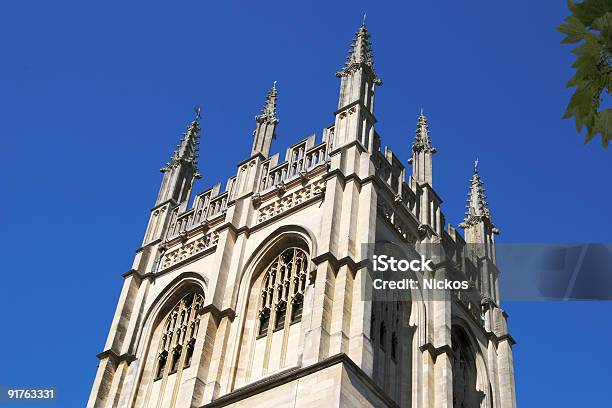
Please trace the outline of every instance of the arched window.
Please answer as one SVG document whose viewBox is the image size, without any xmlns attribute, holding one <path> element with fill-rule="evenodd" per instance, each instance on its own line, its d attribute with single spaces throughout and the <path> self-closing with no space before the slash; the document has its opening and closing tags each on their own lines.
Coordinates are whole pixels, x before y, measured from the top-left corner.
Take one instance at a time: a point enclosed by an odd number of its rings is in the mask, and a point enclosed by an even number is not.
<svg viewBox="0 0 612 408">
<path fill-rule="evenodd" d="M 158 356 L 157 367 L 155 379 L 158 379 L 162 377 L 166 365 L 167 359 L 167 351 L 163 350 Z"/>
<path fill-rule="evenodd" d="M 283 328 L 286 318 L 286 310 L 287 308 L 286 301 L 281 299 L 276 306 L 275 323 L 274 330 L 278 330 Z"/>
<path fill-rule="evenodd" d="M 273 260 L 266 270 L 264 275 L 260 298 L 258 336 L 264 336 L 268 334 L 271 321 L 273 330 L 281 330 L 287 323 L 291 324 L 301 320 L 303 309 L 303 297 L 306 285 L 308 266 L 308 255 L 302 248 L 293 247 L 285 250 Z"/>
<path fill-rule="evenodd" d="M 176 344 L 173 350 L 172 357 L 172 361 L 170 370 L 170 374 L 172 374 L 176 372 L 178 368 L 180 361 L 181 354 L 182 350 L 182 346 L 180 344 Z"/>
<path fill-rule="evenodd" d="M 377 385 L 387 391 L 387 395 L 399 405 L 404 406 L 407 402 L 404 397 L 411 394 L 413 375 L 413 358 L 414 352 L 413 343 L 415 326 L 410 325 L 411 302 L 397 299 L 390 291 L 382 300 L 372 300 L 369 331 L 373 357 L 372 378 Z"/>
<path fill-rule="evenodd" d="M 374 312 L 371 313 L 370 326 L 370 340 L 373 341 L 375 340 L 375 321 L 376 321 Z"/>
<path fill-rule="evenodd" d="M 452 370 L 453 378 L 453 407 L 458 408 L 479 407 L 485 395 L 478 391 L 476 386 L 477 378 L 477 373 L 475 361 L 475 355 L 470 341 L 464 331 L 456 326 L 452 326 L 451 337 L 453 356 L 453 366 Z"/>
<path fill-rule="evenodd" d="M 297 322 L 301 320 L 303 309 L 303 295 L 300 293 L 296 293 L 298 294 L 295 294 L 292 300 L 292 306 L 291 323 Z"/>
<path fill-rule="evenodd" d="M 394 361 L 397 360 L 397 353 L 398 339 L 395 333 L 396 332 L 393 332 L 391 338 L 391 357 Z"/>
<path fill-rule="evenodd" d="M 188 367 L 190 366 L 193 355 L 195 342 L 195 338 L 192 338 L 187 345 L 186 358 L 185 356 L 184 368 Z"/>
<path fill-rule="evenodd" d="M 384 351 L 385 350 L 386 332 L 386 327 L 384 322 L 382 322 L 380 328 L 379 344 L 381 349 Z"/>
<path fill-rule="evenodd" d="M 202 307 L 203 301 L 203 296 L 199 294 L 191 293 L 182 298 L 170 312 L 167 316 L 164 325 L 164 330 L 161 337 L 158 352 L 157 366 L 155 370 L 155 380 L 159 379 L 166 375 L 170 375 L 190 365 L 200 320 L 198 310 Z"/>
</svg>

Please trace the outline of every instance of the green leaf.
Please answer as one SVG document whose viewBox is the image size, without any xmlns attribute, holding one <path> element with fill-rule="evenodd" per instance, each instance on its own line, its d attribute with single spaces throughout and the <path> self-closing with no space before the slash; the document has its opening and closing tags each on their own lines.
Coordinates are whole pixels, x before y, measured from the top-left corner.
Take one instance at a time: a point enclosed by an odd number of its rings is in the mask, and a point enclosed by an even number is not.
<svg viewBox="0 0 612 408">
<path fill-rule="evenodd" d="M 571 51 L 577 56 L 572 66 L 576 71 L 566 85 L 575 88 L 562 118 L 574 118 L 577 133 L 586 128 L 585 144 L 600 134 L 604 148 L 608 147 L 609 142 L 612 138 L 612 109 L 607 109 L 601 112 L 599 110 L 602 92 L 610 93 L 612 86 L 612 0 L 585 0 L 580 3 L 569 0 L 569 7 L 573 14 L 565 19 L 565 23 L 558 26 L 558 30 L 566 36 L 561 43 L 579 43 Z"/>
<path fill-rule="evenodd" d="M 600 112 L 597 115 L 594 128 L 595 128 L 595 132 L 600 134 L 602 139 L 603 146 L 607 149 L 609 141 L 612 140 L 612 109 L 607 109 Z"/>
<path fill-rule="evenodd" d="M 566 39 L 563 39 L 561 43 L 575 43 L 584 40 L 586 36 L 590 33 L 578 18 L 571 16 L 565 19 L 566 24 L 562 24 L 558 26 L 558 31 L 566 35 Z"/>
<path fill-rule="evenodd" d="M 600 16 L 594 20 L 592 25 L 594 29 L 598 30 L 598 31 L 602 32 L 603 35 L 607 30 L 608 34 L 612 29 L 612 10 L 610 11 L 605 13 Z"/>
<path fill-rule="evenodd" d="M 580 3 L 576 3 L 573 1 L 569 1 L 569 8 L 574 16 L 576 16 L 586 27 L 591 27 L 596 19 L 608 12 L 612 12 L 612 1 L 608 0 L 585 0 Z"/>
</svg>

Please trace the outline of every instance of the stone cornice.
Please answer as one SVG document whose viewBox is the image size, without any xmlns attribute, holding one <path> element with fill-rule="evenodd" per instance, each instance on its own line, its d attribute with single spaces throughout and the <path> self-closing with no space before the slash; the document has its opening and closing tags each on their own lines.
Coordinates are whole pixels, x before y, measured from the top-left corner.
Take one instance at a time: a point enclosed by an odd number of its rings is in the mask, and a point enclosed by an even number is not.
<svg viewBox="0 0 612 408">
<path fill-rule="evenodd" d="M 435 363 L 435 361 L 440 354 L 447 354 L 450 359 L 454 358 L 454 354 L 450 345 L 444 345 L 439 347 L 435 347 L 431 342 L 429 342 L 419 347 L 422 352 L 428 351 L 432 357 Z"/>
<path fill-rule="evenodd" d="M 355 374 L 362 384 L 377 397 L 385 403 L 386 407 L 395 408 L 399 408 L 398 404 L 394 401 L 358 366 L 344 353 L 340 353 L 313 364 L 306 367 L 290 369 L 270 376 L 240 388 L 213 401 L 200 407 L 203 408 L 214 408 L 227 406 L 236 403 L 254 395 L 259 394 L 282 385 L 299 379 L 338 364 L 342 364 L 348 370 Z"/>
<path fill-rule="evenodd" d="M 418 185 L 422 188 L 428 188 L 429 192 L 433 193 L 433 194 L 438 201 L 439 204 L 443 203 L 443 201 L 439 195 L 436 192 L 433 187 L 429 183 L 425 182 L 419 182 Z"/>
<path fill-rule="evenodd" d="M 101 360 L 108 358 L 116 365 L 122 362 L 127 362 L 128 365 L 137 358 L 134 355 L 126 353 L 119 355 L 111 349 L 108 349 L 96 355 L 98 359 Z"/>
<path fill-rule="evenodd" d="M 260 152 L 256 152 L 256 153 L 252 155 L 246 159 L 239 162 L 235 165 L 238 167 L 248 163 L 249 162 L 259 157 L 261 161 L 264 161 L 268 159 Z"/>
<path fill-rule="evenodd" d="M 137 253 L 141 252 L 145 249 L 160 243 L 162 241 L 161 237 L 141 246 L 134 251 Z"/>
<path fill-rule="evenodd" d="M 359 106 L 363 109 L 363 111 L 367 112 L 368 116 L 373 120 L 373 124 L 377 123 L 377 119 L 373 113 L 365 106 L 361 98 L 357 100 L 352 102 L 335 111 L 333 114 L 336 115 L 346 110 L 358 105 Z"/>
<path fill-rule="evenodd" d="M 137 269 L 131 269 L 121 275 L 126 279 L 131 276 L 135 277 L 140 282 L 145 279 L 152 278 L 155 274 L 150 272 L 144 274 L 140 273 Z"/>
<path fill-rule="evenodd" d="M 504 341 L 508 341 L 511 347 L 512 346 L 516 344 L 516 343 L 515 339 L 509 334 L 505 334 L 500 336 L 497 336 L 493 333 L 491 333 L 491 336 L 495 338 L 497 344 L 498 344 Z"/>
<path fill-rule="evenodd" d="M 352 258 L 348 256 L 338 259 L 335 255 L 330 252 L 325 252 L 314 257 L 310 260 L 316 265 L 318 265 L 326 261 L 330 263 L 337 270 L 341 267 L 347 265 L 354 271 L 359 270 L 367 266 L 367 260 L 362 260 L 356 263 Z"/>
<path fill-rule="evenodd" d="M 366 152 L 368 151 L 366 147 L 358 140 L 354 140 L 352 141 L 341 145 L 334 148 L 329 152 L 329 156 L 335 155 L 336 154 L 344 149 L 346 149 L 354 146 L 358 148 L 359 149 L 361 153 Z"/>
<path fill-rule="evenodd" d="M 164 201 L 158 204 L 157 204 L 153 207 L 152 207 L 150 211 L 152 212 L 158 209 L 167 204 L 171 204 L 172 208 L 173 207 L 177 205 L 177 203 L 174 199 L 170 198 L 170 199 Z"/>
<path fill-rule="evenodd" d="M 212 304 L 208 304 L 198 311 L 202 314 L 210 313 L 217 322 L 218 323 L 224 318 L 228 318 L 232 323 L 235 318 L 236 314 L 234 310 L 230 308 L 227 308 L 223 310 L 218 309 L 217 307 Z"/>
</svg>

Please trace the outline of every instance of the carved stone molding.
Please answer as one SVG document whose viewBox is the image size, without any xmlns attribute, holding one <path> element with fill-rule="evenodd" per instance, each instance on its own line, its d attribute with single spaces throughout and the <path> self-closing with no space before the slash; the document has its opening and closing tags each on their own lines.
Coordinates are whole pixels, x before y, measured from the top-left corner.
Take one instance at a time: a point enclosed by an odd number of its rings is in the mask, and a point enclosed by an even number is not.
<svg viewBox="0 0 612 408">
<path fill-rule="evenodd" d="M 252 202 L 255 207 L 258 207 L 261 203 L 261 195 L 258 193 L 254 193 L 252 197 Z"/>
<path fill-rule="evenodd" d="M 301 170 L 299 173 L 300 178 L 304 184 L 305 183 L 309 181 L 308 180 L 310 179 L 310 176 L 307 170 Z"/>
<path fill-rule="evenodd" d="M 433 359 L 435 361 L 439 355 L 443 354 L 447 354 L 451 360 L 453 358 L 454 354 L 451 347 L 448 345 L 443 345 L 439 347 L 435 347 L 432 343 L 429 342 L 419 347 L 422 352 L 429 352 Z"/>
<path fill-rule="evenodd" d="M 126 353 L 120 355 L 110 349 L 108 349 L 95 356 L 100 360 L 104 360 L 102 359 L 109 358 L 116 366 L 120 363 L 125 361 L 128 365 L 136 359 L 134 355 Z"/>
<path fill-rule="evenodd" d="M 481 306 L 476 296 L 470 296 L 471 293 L 467 291 L 457 291 L 452 293 L 452 295 L 463 308 L 473 317 L 474 321 L 482 325 L 483 319 Z"/>
<path fill-rule="evenodd" d="M 275 190 L 278 195 L 283 195 L 286 191 L 286 184 L 285 186 L 284 182 L 281 182 L 276 185 L 275 186 Z"/>
<path fill-rule="evenodd" d="M 416 238 L 410 228 L 401 218 L 395 211 L 392 204 L 388 203 L 384 199 L 379 199 L 377 203 L 377 208 L 379 212 L 393 227 L 401 236 L 403 238 L 409 242 L 416 242 Z"/>
<path fill-rule="evenodd" d="M 437 234 L 435 232 L 430 225 L 426 224 L 420 224 L 418 228 L 419 238 L 423 239 L 428 238 L 432 238 L 432 237 Z"/>
<path fill-rule="evenodd" d="M 202 252 L 207 249 L 216 245 L 218 241 L 219 235 L 217 231 L 213 231 L 203 235 L 203 236 L 185 244 L 181 247 L 164 254 L 161 263 L 161 269 L 167 268 L 177 263 Z"/>
<path fill-rule="evenodd" d="M 262 222 L 275 217 L 304 202 L 313 198 L 323 193 L 325 189 L 325 180 L 320 180 L 316 182 L 292 192 L 263 207 L 259 211 L 257 222 Z"/>
<path fill-rule="evenodd" d="M 399 408 L 399 405 L 389 397 L 385 391 L 367 374 L 344 353 L 340 353 L 305 367 L 297 367 L 285 370 L 249 384 L 224 395 L 209 403 L 205 404 L 202 408 L 217 408 L 239 403 L 249 397 L 254 395 L 261 394 L 266 391 L 321 371 L 327 368 L 338 364 L 343 366 L 358 383 L 360 387 L 364 388 L 381 400 L 384 406 L 391 408 Z"/>
</svg>

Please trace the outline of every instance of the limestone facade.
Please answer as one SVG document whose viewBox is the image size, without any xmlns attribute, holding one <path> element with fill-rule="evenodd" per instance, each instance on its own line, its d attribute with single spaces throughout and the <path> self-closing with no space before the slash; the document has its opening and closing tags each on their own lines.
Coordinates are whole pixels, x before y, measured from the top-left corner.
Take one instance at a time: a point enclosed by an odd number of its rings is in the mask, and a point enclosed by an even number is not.
<svg viewBox="0 0 612 408">
<path fill-rule="evenodd" d="M 130 270 L 123 275 L 124 284 L 88 401 L 88 407 L 443 407 L 516 407 L 511 339 L 500 303 L 494 238 L 497 233 L 484 197 L 483 184 L 476 167 L 470 185 L 464 238 L 446 222 L 432 181 L 433 149 L 425 115 L 419 115 L 409 172 L 389 148 L 381 149 L 381 139 L 375 128 L 374 103 L 375 89 L 383 84 L 375 73 L 369 33 L 363 24 L 356 34 L 345 66 L 339 71 L 340 95 L 334 124 L 324 129 L 321 140 L 313 135 L 292 145 L 283 157 L 269 154 L 279 121 L 276 115 L 277 89 L 273 86 L 256 121 L 251 156 L 237 165 L 237 173 L 228 180 L 224 190 L 218 184 L 196 195 L 188 208 L 195 179 L 199 178 L 197 162 L 201 118 L 198 112 L 163 172 L 162 184 L 145 233 Z M 386 241 L 406 246 L 422 243 L 438 243 L 461 250 L 468 244 L 481 244 L 470 256 L 436 264 L 433 276 L 441 278 L 458 273 L 472 281 L 471 289 L 459 295 L 449 292 L 443 300 L 417 296 L 409 301 L 385 302 L 364 301 L 362 289 L 368 255 L 361 244 Z"/>
</svg>

